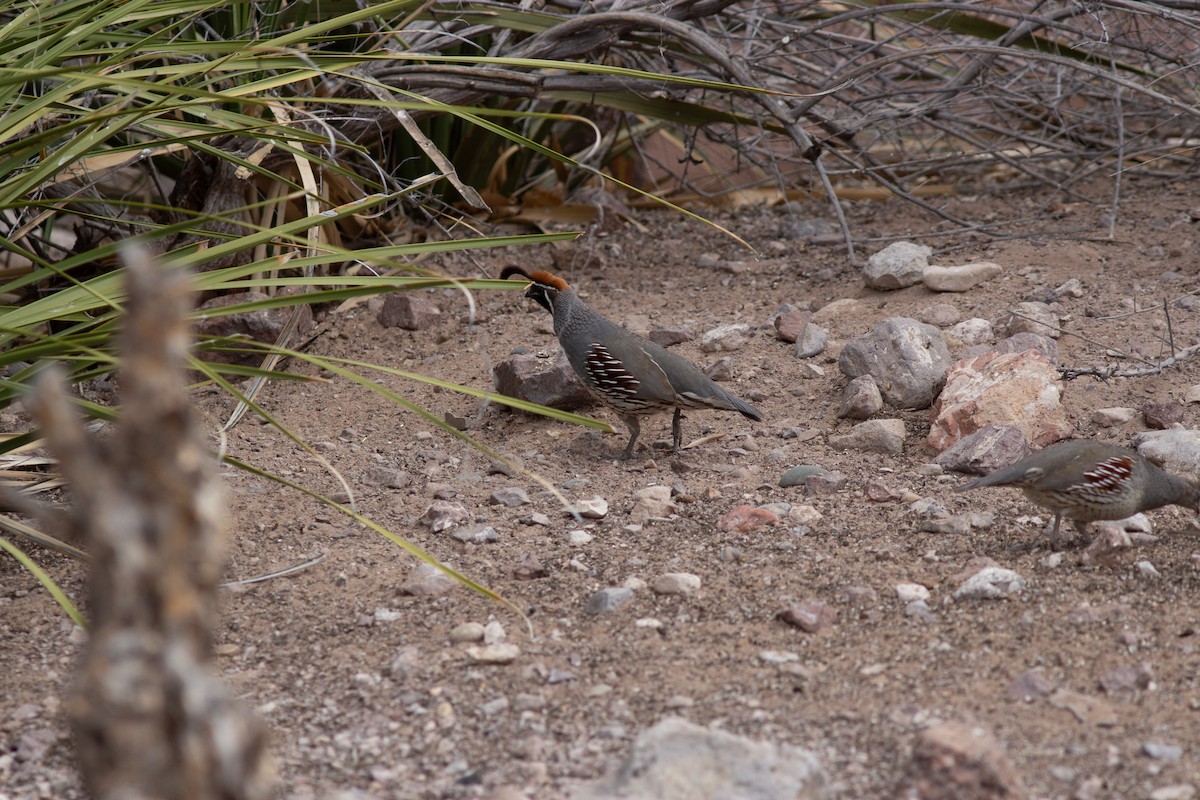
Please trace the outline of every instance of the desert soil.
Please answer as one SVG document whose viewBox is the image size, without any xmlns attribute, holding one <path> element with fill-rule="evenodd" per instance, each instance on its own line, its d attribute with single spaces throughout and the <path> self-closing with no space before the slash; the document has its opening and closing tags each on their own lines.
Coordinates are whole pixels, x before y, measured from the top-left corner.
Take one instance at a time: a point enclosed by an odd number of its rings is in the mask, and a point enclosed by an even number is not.
<svg viewBox="0 0 1200 800">
<path fill-rule="evenodd" d="M 1151 513 L 1159 536 L 1116 565 L 1085 566 L 1077 549 L 1053 560 L 1042 535 L 1047 518 L 1012 490 L 954 493 L 963 476 L 930 469 L 927 411 L 880 412 L 907 424 L 905 452 L 897 457 L 833 450 L 825 440 L 854 424 L 835 415 L 844 384 L 835 359 L 841 346 L 887 316 L 920 316 L 935 303 L 1004 327 L 1010 307 L 1078 277 L 1084 296 L 1061 298 L 1060 365 L 1081 367 L 1111 364 L 1108 347 L 1164 357 L 1164 299 L 1177 348 L 1200 343 L 1200 314 L 1177 300 L 1198 287 L 1200 224 L 1191 186 L 1129 183 L 1111 241 L 1103 201 L 1044 207 L 1039 197 L 965 197 L 950 206 L 973 220 L 1025 207 L 1034 227 L 1075 228 L 1080 234 L 991 240 L 985 235 L 946 234 L 899 202 L 849 206 L 863 257 L 899 236 L 935 247 L 934 263 L 998 262 L 1004 274 L 967 293 L 937 295 L 919 286 L 887 293 L 868 290 L 837 247 L 783 239 L 784 208 L 752 208 L 716 217 L 758 249 L 759 259 L 719 232 L 669 213 L 639 212 L 638 223 L 571 249 L 488 254 L 495 262 L 450 255 L 431 266 L 459 276 L 494 275 L 508 261 L 561 270 L 596 309 L 621 322 L 635 315 L 698 332 L 738 321 L 762 328 L 734 357 L 730 387 L 763 409 L 763 423 L 716 412 L 688 412 L 684 441 L 724 433 L 671 457 L 669 415 L 644 421 L 642 446 L 630 463 L 612 460 L 626 442 L 622 426 L 601 406 L 590 410 L 620 431 L 609 436 L 386 376 L 380 379 L 416 404 L 467 419 L 472 434 L 550 480 L 571 500 L 602 496 L 610 505 L 606 518 L 580 525 L 537 482 L 490 472 L 488 457 L 345 379 L 272 385 L 262 399 L 271 414 L 316 446 L 353 485 L 360 511 L 501 594 L 527 615 L 533 634 L 513 611 L 461 588 L 436 597 L 400 594 L 416 562 L 387 539 L 290 490 L 229 469 L 223 472 L 232 519 L 228 579 L 248 578 L 323 555 L 321 563 L 286 577 L 225 591 L 215 668 L 270 725 L 285 798 L 565 798 L 627 751 L 637 733 L 670 714 L 743 735 L 809 748 L 821 758 L 837 798 L 894 798 L 920 731 L 939 721 L 967 721 L 995 734 L 1034 798 L 1141 798 L 1165 787 L 1200 786 L 1200 541 L 1192 516 L 1178 507 Z M 61 702 L 84 639 L 31 576 L 8 558 L 0 559 L 0 798 L 81 798 Z M 436 292 L 443 321 L 418 333 L 379 325 L 371 302 L 321 315 L 310 349 L 490 388 L 490 365 L 516 351 L 554 352 L 546 313 L 516 292 L 481 294 L 478 324 L 468 326 L 460 294 Z M 1200 364 L 1192 359 L 1151 377 L 1065 383 L 1063 401 L 1077 434 L 1126 444 L 1146 425 L 1140 415 L 1121 427 L 1103 429 L 1091 420 L 1094 409 L 1177 399 L 1200 381 Z M 321 465 L 271 428 L 250 420 L 231 433 L 230 453 L 317 490 L 336 494 L 340 487 Z M 803 361 L 770 328 L 771 314 L 784 302 L 815 309 L 839 298 L 861 298 L 862 312 L 832 321 L 827 351 Z M 908 501 L 868 501 L 863 488 L 880 481 L 898 496 L 933 498 L 954 513 L 991 512 L 995 524 L 963 536 L 924 532 Z M 416 521 L 440 491 L 498 532 L 493 543 L 465 545 Z M 595 591 L 679 571 L 699 575 L 701 588 L 690 596 L 660 595 L 645 587 L 613 613 L 585 614 L 585 603 Z M 506 665 L 477 664 L 448 634 L 462 622 L 499 622 L 521 654 Z M 813 505 L 822 518 L 806 526 L 786 521 L 747 533 L 722 533 L 716 522 L 735 505 Z M 1028 586 L 1010 599 L 955 601 L 953 590 L 988 560 L 1023 575 Z M 787 467 L 815 463 L 850 477 L 844 491 L 816 497 L 778 483 Z M 1031 670 L 1050 686 L 1093 698 L 1098 712 L 1079 715 L 1039 697 L 1017 700 L 1010 687 Z M 629 528 L 633 492 L 651 484 L 675 487 L 676 516 Z M 824 602 L 838 612 L 833 624 L 811 635 L 776 619 L 777 612 L 804 600 Z M 30 545 L 34 558 L 86 609 L 83 565 Z M 929 587 L 931 616 L 908 615 L 894 588 L 905 582 Z M 533 502 L 511 508 L 488 503 L 494 490 L 524 487 Z M 228 398 L 209 392 L 197 400 L 212 420 L 228 413 Z M 380 484 L 378 467 L 406 472 L 412 481 L 399 489 Z M 715 360 L 692 341 L 676 350 L 704 366 Z M 742 265 L 736 273 L 707 265 L 706 252 Z M 826 215 L 815 203 L 792 211 L 801 218 Z M 567 535 L 581 528 L 593 539 L 573 546 Z M 1198 424 L 1198 407 L 1189 404 L 1185 426 Z"/>
</svg>

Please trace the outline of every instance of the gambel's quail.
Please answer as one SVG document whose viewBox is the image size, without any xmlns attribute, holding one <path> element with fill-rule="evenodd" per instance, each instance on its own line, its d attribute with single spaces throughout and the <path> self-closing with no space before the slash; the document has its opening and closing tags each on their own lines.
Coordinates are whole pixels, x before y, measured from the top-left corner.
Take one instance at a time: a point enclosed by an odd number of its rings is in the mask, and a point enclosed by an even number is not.
<svg viewBox="0 0 1200 800">
<path fill-rule="evenodd" d="M 692 363 L 656 344 L 648 341 L 615 324 L 587 306 L 562 278 L 544 271 L 526 272 L 517 266 L 507 266 L 501 273 L 501 280 L 517 275 L 531 282 L 525 294 L 552 313 L 555 333 L 573 369 L 594 395 L 617 412 L 630 430 L 630 438 L 620 459 L 630 458 L 640 431 L 639 416 L 673 409 L 673 452 L 678 452 L 682 440 L 681 413 L 682 408 L 701 408 L 736 411 L 756 421 L 763 419 L 760 411 L 717 385 Z"/>
<path fill-rule="evenodd" d="M 1173 504 L 1200 512 L 1200 493 L 1195 482 L 1167 472 L 1130 449 L 1090 440 L 1080 439 L 1055 444 L 994 472 L 958 487 L 960 491 L 988 486 L 1012 486 L 1021 488 L 1029 501 L 1055 512 L 1055 519 L 1051 539 L 1053 545 L 1058 545 L 1061 519 L 1065 516 L 1075 521 L 1076 528 L 1082 535 L 1087 522 L 1124 519 L 1140 512 Z"/>
</svg>

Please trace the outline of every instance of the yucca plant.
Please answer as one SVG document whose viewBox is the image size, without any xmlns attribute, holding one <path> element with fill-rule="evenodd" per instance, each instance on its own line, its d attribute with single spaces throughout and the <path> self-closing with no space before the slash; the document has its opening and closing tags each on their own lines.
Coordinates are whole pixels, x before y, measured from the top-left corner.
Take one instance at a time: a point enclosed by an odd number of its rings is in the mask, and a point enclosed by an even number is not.
<svg viewBox="0 0 1200 800">
<path fill-rule="evenodd" d="M 578 231 L 503 237 L 444 235 L 411 244 L 391 241 L 413 218 L 435 233 L 454 227 L 462 213 L 450 201 L 486 210 L 477 181 L 495 198 L 517 197 L 517 189 L 562 180 L 566 169 L 592 180 L 600 171 L 548 145 L 572 137 L 559 127 L 595 129 L 562 103 L 550 112 L 484 97 L 474 105 L 454 105 L 389 84 L 379 76 L 401 63 L 492 69 L 503 82 L 510 66 L 539 71 L 570 69 L 601 75 L 607 70 L 543 60 L 433 54 L 418 58 L 397 44 L 428 35 L 438 10 L 408 2 L 327 7 L 306 19 L 306 4 L 106 2 L 32 2 L 0 4 L 0 250 L 0 295 L 7 303 L 0 311 L 0 405 L 21 397 L 44 362 L 61 362 L 73 384 L 101 379 L 119 367 L 111 342 L 122 318 L 123 288 L 116 266 L 121 247 L 146 247 L 163 266 L 193 270 L 201 297 L 232 296 L 232 301 L 196 312 L 197 318 L 342 301 L 367 294 L 452 286 L 467 292 L 513 285 L 433 274 L 418 264 L 437 252 L 547 243 L 575 237 Z M 291 349 L 291 327 L 272 342 L 201 336 L 191 365 L 204 383 L 218 384 L 239 402 L 230 425 L 248 408 L 266 416 L 253 397 L 265 379 L 294 377 L 276 369 L 279 357 L 291 356 L 363 385 L 457 436 L 464 435 L 370 379 L 381 370 L 415 382 L 431 379 L 379 365 L 336 361 Z M 599 427 L 605 424 L 438 381 L 439 386 Z M 5 529 L 71 553 L 74 549 L 15 519 L 4 519 Z M 37 439 L 34 430 L 0 442 L 0 453 L 15 456 Z M 109 420 L 117 410 L 78 397 L 76 401 L 92 419 Z M 424 559 L 433 560 L 387 530 L 358 518 Z M 504 29 L 493 29 L 480 40 L 502 44 Z M 383 137 L 362 131 L 387 119 Z M 503 181 L 491 166 L 506 161 Z M 651 79 L 612 67 L 607 72 Z M 218 352 L 239 359 L 209 360 Z M 24 559 L 14 543 L 4 547 Z"/>
</svg>

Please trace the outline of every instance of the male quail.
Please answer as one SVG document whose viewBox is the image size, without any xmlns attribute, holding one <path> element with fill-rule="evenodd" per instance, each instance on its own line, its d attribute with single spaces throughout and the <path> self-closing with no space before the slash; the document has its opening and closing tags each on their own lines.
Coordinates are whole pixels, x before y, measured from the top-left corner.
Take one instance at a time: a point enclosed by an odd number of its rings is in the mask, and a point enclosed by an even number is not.
<svg viewBox="0 0 1200 800">
<path fill-rule="evenodd" d="M 544 271 L 526 272 L 517 266 L 507 266 L 501 273 L 501 280 L 517 275 L 531 282 L 525 294 L 552 313 L 555 333 L 569 362 L 586 387 L 600 400 L 618 413 L 630 431 L 630 438 L 620 458 L 630 458 L 640 431 L 638 417 L 673 408 L 673 452 L 678 453 L 682 439 L 681 412 L 682 408 L 705 408 L 736 411 L 756 421 L 763 419 L 760 411 L 717 385 L 692 363 L 656 344 L 646 340 L 615 324 L 587 306 L 562 278 Z"/>
<path fill-rule="evenodd" d="M 1080 439 L 1055 444 L 994 472 L 959 487 L 959 491 L 988 486 L 1019 486 L 1029 500 L 1054 512 L 1055 518 L 1051 539 L 1053 545 L 1058 546 L 1061 520 L 1064 516 L 1073 519 L 1080 535 L 1089 521 L 1123 519 L 1140 512 L 1172 504 L 1179 505 L 1200 513 L 1200 491 L 1194 482 L 1166 472 L 1132 450 L 1091 440 Z"/>
</svg>

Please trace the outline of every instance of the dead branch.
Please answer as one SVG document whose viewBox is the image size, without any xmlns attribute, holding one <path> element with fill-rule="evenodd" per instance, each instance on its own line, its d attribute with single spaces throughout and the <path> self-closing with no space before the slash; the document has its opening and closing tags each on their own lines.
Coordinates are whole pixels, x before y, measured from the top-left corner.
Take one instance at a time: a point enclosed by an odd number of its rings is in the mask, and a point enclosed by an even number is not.
<svg viewBox="0 0 1200 800">
<path fill-rule="evenodd" d="M 1104 381 L 1116 377 L 1141 377 L 1160 374 L 1164 371 L 1200 353 L 1200 345 L 1196 345 L 1184 349 L 1161 361 L 1147 366 L 1124 368 L 1120 368 L 1115 365 L 1107 367 L 1057 367 L 1058 371 L 1063 379 L 1068 381 L 1083 376 L 1092 376 Z"/>
<path fill-rule="evenodd" d="M 74 731 L 81 771 L 90 795 L 98 800 L 139 798 L 173 800 L 258 800 L 272 796 L 273 777 L 263 727 L 210 672 L 211 632 L 217 619 L 216 591 L 222 569 L 224 510 L 212 460 L 186 397 L 183 367 L 189 342 L 185 321 L 190 302 L 186 276 L 166 271 L 137 250 L 127 257 L 128 304 L 123 346 L 121 422 L 109 440 L 98 441 L 86 433 L 53 370 L 39 381 L 32 407 L 71 487 L 70 527 L 91 555 L 90 600 L 93 627 L 80 673 L 67 704 Z"/>
</svg>

